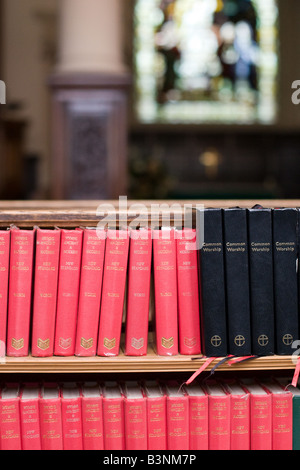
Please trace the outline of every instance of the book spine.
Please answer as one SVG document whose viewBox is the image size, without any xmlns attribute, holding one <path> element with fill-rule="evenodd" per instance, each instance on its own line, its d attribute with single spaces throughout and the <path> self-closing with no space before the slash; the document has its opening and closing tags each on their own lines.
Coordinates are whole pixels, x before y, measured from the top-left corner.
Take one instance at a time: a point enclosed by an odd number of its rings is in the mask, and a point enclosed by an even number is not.
<svg viewBox="0 0 300 470">
<path fill-rule="evenodd" d="M 27 356 L 29 352 L 29 342 L 31 311 L 32 287 L 33 265 L 34 239 L 35 232 L 31 230 L 27 230 L 11 229 L 11 245 L 10 266 L 9 289 L 8 319 L 7 324 L 7 356 Z"/>
<path fill-rule="evenodd" d="M 167 396 L 167 446 L 168 450 L 189 450 L 189 417 L 188 396 L 175 397 L 171 397 Z"/>
<path fill-rule="evenodd" d="M 126 329 L 125 354 L 131 356 L 142 356 L 147 354 L 148 334 L 149 308 L 151 272 L 152 246 L 151 230 L 140 230 L 132 233 L 130 240 L 129 262 L 128 273 L 127 308 Z"/>
<path fill-rule="evenodd" d="M 83 450 L 104 450 L 103 418 L 103 400 L 101 396 L 96 398 L 88 397 L 82 397 L 82 421 L 83 443 Z"/>
<path fill-rule="evenodd" d="M 0 447 L 2 451 L 5 450 L 9 451 L 22 450 L 21 434 L 20 419 L 20 413 L 19 398 L 0 400 L 0 427 L 1 445 Z"/>
<path fill-rule="evenodd" d="M 190 435 L 189 442 L 190 450 L 208 450 L 208 396 L 207 395 L 203 396 L 189 396 L 189 423 Z"/>
<path fill-rule="evenodd" d="M 293 396 L 293 450 L 300 450 L 300 397 Z"/>
<path fill-rule="evenodd" d="M 179 333 L 179 350 L 182 355 L 187 355 L 200 354 L 201 350 L 200 327 L 199 296 L 198 263 L 198 250 L 189 248 L 196 243 L 196 230 L 192 229 L 184 229 L 176 232 L 178 238 L 176 243 L 177 255 L 177 271 L 178 293 L 178 311 Z"/>
<path fill-rule="evenodd" d="M 60 356 L 72 356 L 75 352 L 75 345 L 77 317 L 81 263 L 82 245 L 83 231 L 79 229 L 74 230 L 61 230 L 61 242 L 59 268 L 59 275 L 57 301 L 56 324 L 54 346 L 54 354 Z"/>
<path fill-rule="evenodd" d="M 40 421 L 41 442 L 42 450 L 63 450 L 63 441 L 62 424 L 61 401 L 61 397 L 56 399 L 41 399 L 39 403 Z"/>
<path fill-rule="evenodd" d="M 9 271 L 10 249 L 10 231 L 9 230 L 5 231 L 0 231 L 0 355 L 1 357 L 5 356 L 6 348 L 7 317 L 8 301 L 8 289 Z"/>
<path fill-rule="evenodd" d="M 252 349 L 252 354 L 262 356 L 271 355 L 275 353 L 274 294 L 273 287 L 273 253 L 272 230 L 272 214 L 271 209 L 248 209 L 249 251 L 250 279 L 251 317 Z"/>
<path fill-rule="evenodd" d="M 276 353 L 280 355 L 291 355 L 293 352 L 292 345 L 294 341 L 298 339 L 298 330 L 299 326 L 298 311 L 298 291 L 297 268 L 297 235 L 298 215 L 296 209 L 289 208 L 285 209 L 273 209 L 273 245 L 274 267 L 274 291 L 275 313 L 276 335 Z"/>
<path fill-rule="evenodd" d="M 272 395 L 270 394 L 258 396 L 250 394 L 250 401 L 251 399 L 250 408 L 250 440 L 251 450 L 272 450 Z"/>
<path fill-rule="evenodd" d="M 205 209 L 204 212 L 198 211 L 197 216 L 199 228 L 204 224 L 204 242 L 199 252 L 200 305 L 201 331 L 201 346 L 202 352 L 207 356 L 225 357 L 228 353 L 226 306 L 225 272 L 224 261 L 223 234 L 222 209 Z M 200 218 L 203 217 L 203 224 Z"/>
<path fill-rule="evenodd" d="M 124 398 L 116 399 L 112 399 L 104 397 L 103 400 L 103 408 L 104 430 L 104 446 L 105 450 L 125 450 L 125 440 L 124 417 Z"/>
<path fill-rule="evenodd" d="M 291 392 L 286 393 L 279 394 L 273 393 L 272 396 L 272 449 L 277 451 L 284 450 L 293 450 L 293 398 Z"/>
<path fill-rule="evenodd" d="M 83 450 L 82 425 L 81 397 L 69 399 L 65 398 L 62 396 L 61 400 L 63 432 L 63 444 L 64 450 Z"/>
<path fill-rule="evenodd" d="M 233 209 L 224 209 L 224 234 L 226 286 L 227 300 L 228 340 L 229 353 L 233 355 L 242 356 L 252 355 L 250 311 L 250 297 L 249 274 L 248 249 L 247 222 L 247 214 L 246 209 L 235 208 Z"/>
<path fill-rule="evenodd" d="M 37 397 L 36 399 L 26 400 L 20 400 L 20 412 L 21 432 L 22 450 L 41 450 L 40 418 L 39 415 L 39 400 Z"/>
<path fill-rule="evenodd" d="M 98 356 L 115 356 L 119 354 L 120 340 L 122 325 L 127 268 L 129 245 L 129 235 L 127 230 L 120 230 L 118 231 L 108 230 L 107 234 L 102 296 L 101 305 L 100 321 L 97 352 Z"/>
<path fill-rule="evenodd" d="M 209 450 L 230 450 L 230 396 L 229 394 L 225 396 L 209 396 Z"/>
<path fill-rule="evenodd" d="M 136 399 L 129 399 L 125 397 L 124 404 L 124 412 L 125 434 L 125 446 L 126 450 L 147 450 L 147 417 L 146 398 Z"/>
<path fill-rule="evenodd" d="M 156 341 L 157 354 L 163 356 L 178 355 L 178 311 L 177 288 L 176 244 L 174 230 L 157 230 L 153 231 L 154 236 L 153 241 L 154 286 L 155 294 L 155 319 Z"/>
<path fill-rule="evenodd" d="M 33 356 L 44 357 L 53 355 L 57 295 L 58 277 L 58 272 L 60 245 L 60 230 L 51 230 L 37 229 L 36 234 L 35 268 L 34 285 L 33 312 L 31 351 Z"/>
<path fill-rule="evenodd" d="M 230 421 L 231 425 L 231 450 L 250 450 L 250 396 L 246 392 L 244 396 L 238 396 L 231 394 L 231 407 L 230 405 L 231 413 Z"/>
<path fill-rule="evenodd" d="M 99 321 L 103 273 L 103 269 L 105 250 L 105 231 L 100 231 L 85 229 L 84 232 L 82 258 L 79 301 L 78 310 L 78 318 L 76 336 L 75 354 L 79 356 L 96 356 L 97 340 Z"/>
<path fill-rule="evenodd" d="M 166 396 L 156 398 L 147 398 L 147 418 L 148 440 L 147 447 L 148 445 L 148 450 L 167 450 L 167 439 L 166 416 Z"/>
</svg>

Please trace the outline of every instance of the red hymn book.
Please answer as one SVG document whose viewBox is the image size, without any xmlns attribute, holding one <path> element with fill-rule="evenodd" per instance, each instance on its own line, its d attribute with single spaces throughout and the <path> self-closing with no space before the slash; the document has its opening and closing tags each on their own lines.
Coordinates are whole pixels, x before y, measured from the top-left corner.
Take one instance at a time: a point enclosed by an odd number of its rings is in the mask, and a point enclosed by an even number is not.
<svg viewBox="0 0 300 470">
<path fill-rule="evenodd" d="M 56 326 L 54 348 L 54 354 L 61 356 L 71 356 L 75 354 L 75 346 L 76 334 L 79 288 L 81 265 L 83 229 L 76 229 L 74 230 L 61 230 L 61 243 L 59 269 L 58 291 L 57 298 Z"/>
<path fill-rule="evenodd" d="M 29 350 L 29 342 L 32 294 L 33 263 L 35 230 L 21 230 L 17 228 L 11 228 L 11 244 L 10 267 L 9 290 L 8 320 L 7 329 L 7 356 L 28 356 Z"/>
<path fill-rule="evenodd" d="M 183 230 L 177 230 L 176 233 L 179 237 L 177 239 L 177 270 L 178 292 L 178 309 L 179 331 L 179 349 L 181 354 L 186 355 L 200 354 L 201 350 L 200 333 L 199 291 L 198 272 L 198 253 L 196 249 L 196 231 L 193 229 L 185 229 Z"/>
<path fill-rule="evenodd" d="M 82 257 L 80 286 L 79 291 L 79 298 L 76 340 L 75 354 L 79 356 L 95 356 L 97 348 L 97 341 L 100 312 L 100 307 L 102 287 L 103 269 L 105 250 L 105 238 L 106 234 L 105 230 L 86 229 L 84 231 Z"/>
<path fill-rule="evenodd" d="M 178 354 L 178 321 L 177 298 L 177 278 L 176 255 L 176 242 L 174 233 L 174 229 L 170 229 L 166 228 L 161 230 L 154 230 L 153 247 L 154 271 L 155 305 L 155 319 L 156 339 L 157 355 L 169 356 Z"/>
<path fill-rule="evenodd" d="M 127 307 L 126 326 L 126 335 L 125 354 L 135 356 L 147 355 L 148 335 L 149 307 L 150 290 L 151 272 L 152 244 L 151 230 L 145 229 L 132 231 L 130 241 L 130 248 L 128 274 Z"/>
<path fill-rule="evenodd" d="M 53 355 L 57 298 L 59 260 L 61 231 L 59 230 L 51 230 L 37 229 L 36 234 L 35 276 L 35 284 L 33 304 L 32 352 L 32 356 L 37 356 L 44 357 Z"/>
<path fill-rule="evenodd" d="M 129 235 L 128 230 L 122 230 L 116 231 L 108 229 L 107 234 L 105 260 L 103 279 L 103 288 L 101 304 L 100 319 L 97 353 L 100 356 L 115 356 L 119 354 L 124 302 L 125 289 L 127 272 L 127 268 L 129 244 Z"/>
</svg>

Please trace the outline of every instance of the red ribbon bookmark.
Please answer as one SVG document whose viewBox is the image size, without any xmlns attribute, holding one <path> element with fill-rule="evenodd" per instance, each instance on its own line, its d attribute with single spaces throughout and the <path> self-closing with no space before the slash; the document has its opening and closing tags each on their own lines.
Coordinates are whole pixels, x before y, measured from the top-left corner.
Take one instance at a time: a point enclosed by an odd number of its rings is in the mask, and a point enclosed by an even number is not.
<svg viewBox="0 0 300 470">
<path fill-rule="evenodd" d="M 296 368 L 295 369 L 293 378 L 292 383 L 293 386 L 296 387 L 297 387 L 298 380 L 300 371 L 300 356 L 297 360 Z"/>
<path fill-rule="evenodd" d="M 211 358 L 207 358 L 206 362 L 188 379 L 189 380 L 184 383 L 187 385 L 191 384 L 195 379 L 198 376 L 209 366 L 211 362 L 218 358 L 214 357 L 209 357 Z"/>
<path fill-rule="evenodd" d="M 254 355 L 249 355 L 251 356 L 247 356 L 239 357 L 235 359 L 228 361 L 229 366 L 230 365 L 234 365 L 233 364 L 245 361 L 256 358 L 258 357 Z"/>
</svg>

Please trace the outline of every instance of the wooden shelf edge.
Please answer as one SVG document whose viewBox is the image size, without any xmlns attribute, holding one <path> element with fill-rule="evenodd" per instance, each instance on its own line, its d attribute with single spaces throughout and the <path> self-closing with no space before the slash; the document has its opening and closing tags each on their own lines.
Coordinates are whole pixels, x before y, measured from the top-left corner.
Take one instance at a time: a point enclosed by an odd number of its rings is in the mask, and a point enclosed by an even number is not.
<svg viewBox="0 0 300 470">
<path fill-rule="evenodd" d="M 151 223 L 160 222 L 162 213 L 170 210 L 170 215 L 178 213 L 182 215 L 185 208 L 214 207 L 225 208 L 238 206 L 244 208 L 250 208 L 257 204 L 267 207 L 273 208 L 278 207 L 300 207 L 300 200 L 291 199 L 249 200 L 242 200 L 238 199 L 232 200 L 132 200 L 128 199 L 126 207 L 120 207 L 118 200 L 84 201 L 0 201 L 0 227 L 6 227 L 10 225 L 15 224 L 21 227 L 31 227 L 37 225 L 42 227 L 55 226 L 68 227 L 81 226 L 95 226 L 109 214 L 117 217 L 121 215 L 121 221 L 127 220 L 128 224 L 133 221 L 138 217 L 140 222 L 149 222 L 149 217 L 151 217 Z M 137 204 L 139 208 L 136 214 L 136 209 L 132 211 L 131 207 Z M 163 207 L 167 204 L 167 209 Z M 98 211 L 100 206 L 103 208 Z M 150 210 L 155 207 L 153 212 Z M 105 204 L 105 208 L 101 205 Z"/>
<path fill-rule="evenodd" d="M 0 373 L 96 373 L 119 372 L 117 373 L 144 372 L 195 372 L 206 362 L 207 358 L 203 357 L 199 358 L 179 355 L 166 357 L 149 355 L 138 357 L 129 356 L 121 355 L 113 357 L 77 357 L 72 356 L 68 357 L 60 357 L 56 356 L 44 358 L 38 358 L 30 356 L 22 357 L 9 357 L 3 358 L 0 364 Z M 230 365 L 225 362 L 218 367 L 219 371 L 252 370 L 294 370 L 296 365 L 294 360 L 294 356 L 269 356 L 256 358 Z M 205 369 L 209 371 L 223 358 L 217 358 Z"/>
</svg>

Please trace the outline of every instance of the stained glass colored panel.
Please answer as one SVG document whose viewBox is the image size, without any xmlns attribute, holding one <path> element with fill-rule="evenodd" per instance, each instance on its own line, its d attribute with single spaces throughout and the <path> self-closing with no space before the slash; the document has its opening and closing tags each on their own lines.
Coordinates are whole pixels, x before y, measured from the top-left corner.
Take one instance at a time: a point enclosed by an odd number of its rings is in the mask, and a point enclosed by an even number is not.
<svg viewBox="0 0 300 470">
<path fill-rule="evenodd" d="M 135 8 L 135 30 L 134 41 L 136 109 L 138 119 L 143 122 L 194 123 L 200 122 L 207 123 L 221 122 L 232 123 L 273 123 L 276 117 L 278 56 L 278 31 L 277 27 L 278 13 L 276 0 L 137 0 Z"/>
</svg>

